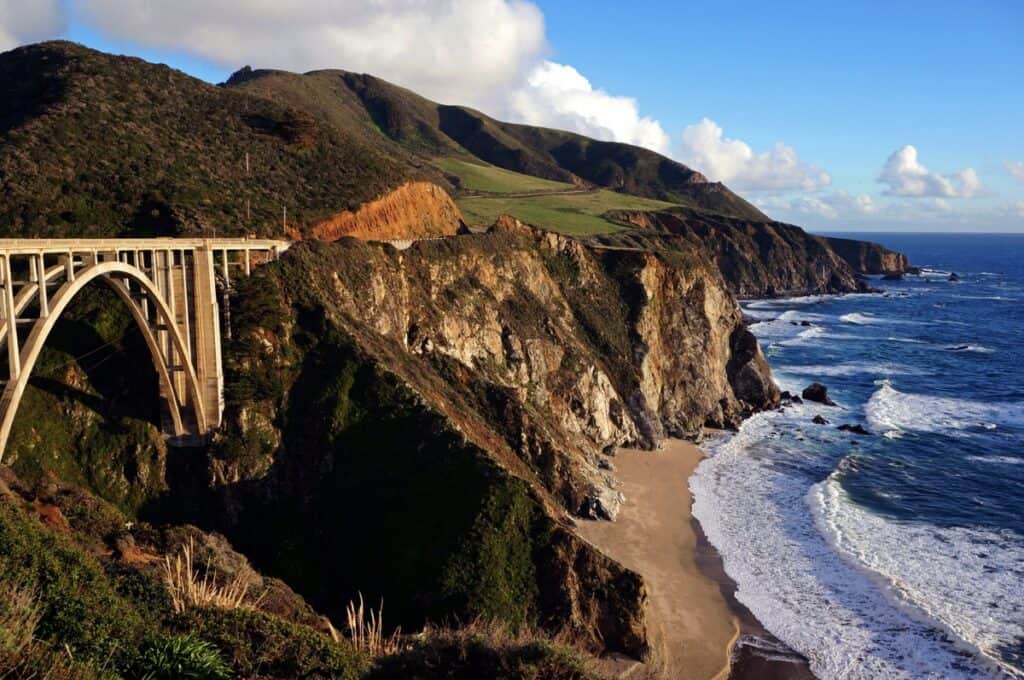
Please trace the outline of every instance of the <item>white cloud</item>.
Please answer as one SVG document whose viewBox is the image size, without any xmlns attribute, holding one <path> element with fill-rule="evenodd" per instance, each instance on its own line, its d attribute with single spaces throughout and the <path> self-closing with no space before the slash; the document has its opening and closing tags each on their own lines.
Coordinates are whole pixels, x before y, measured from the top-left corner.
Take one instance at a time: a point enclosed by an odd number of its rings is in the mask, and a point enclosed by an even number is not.
<svg viewBox="0 0 1024 680">
<path fill-rule="evenodd" d="M 634 144 L 664 153 L 669 151 L 670 139 L 657 121 L 640 115 L 636 100 L 627 97 L 613 96 L 600 89 L 595 89 L 588 80 L 573 67 L 545 60 L 531 72 L 524 85 L 511 93 L 508 104 L 512 118 L 525 123 L 566 129 L 600 139 Z"/>
<path fill-rule="evenodd" d="M 151 47 L 185 50 L 229 69 L 246 64 L 300 71 L 334 67 L 369 73 L 415 89 L 419 93 L 446 103 L 481 104 L 496 92 L 518 82 L 541 58 L 546 46 L 543 15 L 534 4 L 520 0 L 340 0 L 312 3 L 302 0 L 258 0 L 242 3 L 232 0 L 179 0 L 173 3 L 144 0 L 77 0 L 84 19 L 109 35 Z"/>
<path fill-rule="evenodd" d="M 63 31 L 64 21 L 60 0 L 0 0 L 0 52 L 8 50 L 23 44 L 56 37 Z"/>
<path fill-rule="evenodd" d="M 1004 164 L 1008 173 L 1017 180 L 1024 183 L 1024 162 L 1018 161 L 1006 161 Z"/>
<path fill-rule="evenodd" d="M 825 171 L 800 159 L 792 147 L 778 142 L 771 150 L 757 153 L 743 140 L 724 138 L 722 128 L 709 118 L 704 118 L 699 123 L 688 126 L 683 130 L 680 148 L 680 159 L 706 175 L 712 180 L 725 182 L 736 189 L 783 191 L 795 190 L 814 191 L 830 184 L 832 179 Z"/>
<path fill-rule="evenodd" d="M 829 220 L 844 219 L 874 215 L 878 213 L 879 207 L 871 196 L 864 194 L 853 195 L 845 191 L 835 191 L 830 194 L 818 196 L 800 196 L 788 198 L 780 196 L 766 196 L 755 201 L 758 207 L 766 211 L 788 217 L 799 216 L 819 217 Z"/>
<path fill-rule="evenodd" d="M 917 149 L 911 145 L 906 145 L 891 154 L 878 177 L 879 182 L 887 185 L 885 195 L 915 197 L 956 197 L 969 198 L 977 195 L 983 187 L 975 171 L 970 167 L 951 175 L 941 175 L 931 172 L 918 161 Z"/>
</svg>

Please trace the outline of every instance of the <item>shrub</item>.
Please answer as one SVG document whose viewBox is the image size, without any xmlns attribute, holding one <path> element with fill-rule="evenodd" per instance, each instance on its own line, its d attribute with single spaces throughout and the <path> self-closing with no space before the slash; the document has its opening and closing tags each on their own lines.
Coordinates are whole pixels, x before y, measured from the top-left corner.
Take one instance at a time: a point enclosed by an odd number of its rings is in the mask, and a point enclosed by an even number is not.
<svg viewBox="0 0 1024 680">
<path fill-rule="evenodd" d="M 240 677 L 325 679 L 354 680 L 361 677 L 368 667 L 368 659 L 345 640 L 336 642 L 326 635 L 306 626 L 289 622 L 256 610 L 196 608 L 176 617 L 175 626 L 214 644 L 227 659 Z"/>
<path fill-rule="evenodd" d="M 138 675 L 145 680 L 225 680 L 232 677 L 231 670 L 214 645 L 192 635 L 164 636 L 149 644 L 141 654 L 138 663 Z"/>
<path fill-rule="evenodd" d="M 9 502 L 0 501 L 0 579 L 7 584 L 26 585 L 34 590 L 38 616 L 35 631 L 36 640 L 65 646 L 77 661 L 101 668 L 118 667 L 126 652 L 135 648 L 138 640 L 147 630 L 147 625 L 130 604 L 118 595 L 95 558 L 79 550 L 66 539 L 26 516 Z"/>
</svg>

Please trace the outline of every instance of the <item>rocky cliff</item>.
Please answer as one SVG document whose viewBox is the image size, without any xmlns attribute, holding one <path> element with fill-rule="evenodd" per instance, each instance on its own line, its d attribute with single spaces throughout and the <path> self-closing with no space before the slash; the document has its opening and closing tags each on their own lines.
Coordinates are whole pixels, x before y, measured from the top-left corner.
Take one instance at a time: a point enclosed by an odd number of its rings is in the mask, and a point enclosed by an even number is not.
<svg viewBox="0 0 1024 680">
<path fill-rule="evenodd" d="M 870 242 L 851 239 L 832 237 L 825 237 L 826 241 L 833 250 L 848 263 L 853 270 L 860 274 L 895 274 L 906 273 L 912 270 L 909 260 L 905 254 L 892 251 L 879 244 Z"/>
<path fill-rule="evenodd" d="M 750 221 L 681 208 L 667 211 L 651 212 L 617 211 L 608 216 L 638 229 L 611 235 L 590 238 L 593 244 L 616 248 L 636 248 L 648 250 L 695 248 L 716 264 L 732 293 L 741 297 L 766 297 L 823 293 L 863 292 L 866 288 L 848 262 L 835 252 L 826 239 L 808 233 L 796 226 L 777 222 Z"/>
<path fill-rule="evenodd" d="M 594 651 L 620 651 L 642 657 L 647 650 L 642 581 L 576 538 L 569 528 L 574 515 L 613 517 L 620 501 L 616 481 L 604 462 L 617 445 L 653 447 L 667 435 L 694 436 L 703 425 L 735 426 L 746 413 L 776 404 L 778 396 L 763 357 L 718 272 L 697 251 L 619 252 L 597 249 L 505 219 L 488 233 L 415 244 L 405 251 L 349 239 L 298 244 L 277 264 L 261 268 L 241 287 L 232 310 L 235 338 L 229 356 L 228 424 L 210 465 L 216 489 L 205 512 L 263 569 L 284 579 L 323 611 L 339 606 L 355 590 L 387 597 L 393 613 L 410 626 L 438 616 L 486 616 L 537 624 Z"/>
</svg>

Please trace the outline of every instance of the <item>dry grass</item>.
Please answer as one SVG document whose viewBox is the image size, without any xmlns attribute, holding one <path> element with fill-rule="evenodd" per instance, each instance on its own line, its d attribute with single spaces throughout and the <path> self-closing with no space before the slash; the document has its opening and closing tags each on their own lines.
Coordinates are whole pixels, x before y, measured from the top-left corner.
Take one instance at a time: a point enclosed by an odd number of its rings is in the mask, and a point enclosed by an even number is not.
<svg viewBox="0 0 1024 680">
<path fill-rule="evenodd" d="M 400 627 L 389 636 L 385 636 L 383 624 L 383 598 L 379 607 L 376 611 L 366 608 L 361 593 L 358 594 L 358 606 L 355 601 L 350 602 L 346 609 L 346 620 L 350 641 L 356 649 L 364 652 L 373 658 L 396 654 L 406 649 L 401 637 Z M 328 620 L 327 624 L 331 635 L 336 642 L 340 640 L 340 636 Z"/>
<path fill-rule="evenodd" d="M 0 669 L 4 660 L 21 656 L 34 643 L 34 632 L 40 619 L 41 613 L 33 591 L 23 588 L 13 588 L 8 586 L 0 590 Z"/>
<path fill-rule="evenodd" d="M 552 636 L 529 625 L 512 626 L 500 620 L 478 617 L 466 625 L 454 628 L 433 626 L 428 623 L 420 636 L 426 639 L 441 639 L 456 643 L 475 642 L 496 650 L 506 650 L 524 647 L 533 644 L 549 644 L 569 646 L 564 634 Z"/>
<path fill-rule="evenodd" d="M 165 579 L 175 612 L 181 613 L 192 607 L 215 607 L 229 609 L 254 609 L 259 603 L 259 599 L 253 600 L 249 598 L 249 590 L 255 579 L 255 574 L 250 570 L 242 570 L 222 585 L 218 584 L 216 576 L 207 569 L 200 578 L 194 563 L 194 540 L 190 537 L 189 541 L 173 559 L 169 556 L 165 557 Z"/>
</svg>

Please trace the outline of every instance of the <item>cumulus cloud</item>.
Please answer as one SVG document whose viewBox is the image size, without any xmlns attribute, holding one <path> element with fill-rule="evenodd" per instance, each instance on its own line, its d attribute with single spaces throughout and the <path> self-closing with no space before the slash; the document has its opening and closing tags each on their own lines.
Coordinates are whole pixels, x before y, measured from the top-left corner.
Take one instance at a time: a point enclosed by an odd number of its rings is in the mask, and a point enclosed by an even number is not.
<svg viewBox="0 0 1024 680">
<path fill-rule="evenodd" d="M 1004 164 L 1008 173 L 1017 180 L 1024 183 L 1024 162 L 1018 161 L 1006 161 Z"/>
<path fill-rule="evenodd" d="M 788 198 L 780 196 L 766 196 L 755 201 L 758 207 L 770 213 L 819 217 L 831 220 L 861 216 L 877 215 L 879 207 L 872 197 L 866 194 L 851 194 L 845 191 L 835 191 L 830 194 L 818 196 L 800 196 Z"/>
<path fill-rule="evenodd" d="M 725 138 L 721 127 L 708 118 L 704 118 L 698 123 L 688 126 L 683 130 L 679 154 L 682 161 L 706 174 L 710 179 L 727 183 L 737 189 L 783 191 L 795 190 L 814 191 L 830 184 L 832 179 L 825 171 L 800 159 L 792 147 L 779 143 L 768 151 L 756 152 L 743 140 Z"/>
<path fill-rule="evenodd" d="M 665 153 L 669 151 L 670 139 L 657 121 L 640 115 L 636 100 L 628 97 L 613 96 L 600 89 L 595 89 L 588 80 L 573 67 L 545 60 L 533 69 L 524 85 L 511 93 L 508 104 L 512 117 L 524 123 L 566 129 L 600 139 L 629 143 Z"/>
<path fill-rule="evenodd" d="M 311 3 L 301 0 L 264 0 L 242 3 L 232 0 L 179 0 L 173 3 L 144 0 L 77 0 L 83 18 L 107 34 L 152 47 L 184 50 L 230 69 L 246 64 L 300 71 L 334 67 L 367 72 L 416 89 L 419 93 L 446 103 L 481 104 L 495 92 L 517 82 L 540 60 L 546 47 L 543 15 L 534 4 L 520 0 L 339 0 Z"/>
<path fill-rule="evenodd" d="M 60 0 L 0 0 L 0 53 L 24 44 L 57 37 L 64 29 L 64 19 Z"/>
<path fill-rule="evenodd" d="M 966 198 L 976 196 L 983 188 L 979 178 L 973 168 L 966 168 L 952 175 L 941 175 L 931 172 L 919 162 L 917 149 L 911 145 L 906 145 L 892 153 L 886 162 L 878 178 L 878 182 L 888 185 L 884 194 L 895 196 L 952 198 L 957 197 Z"/>
</svg>

